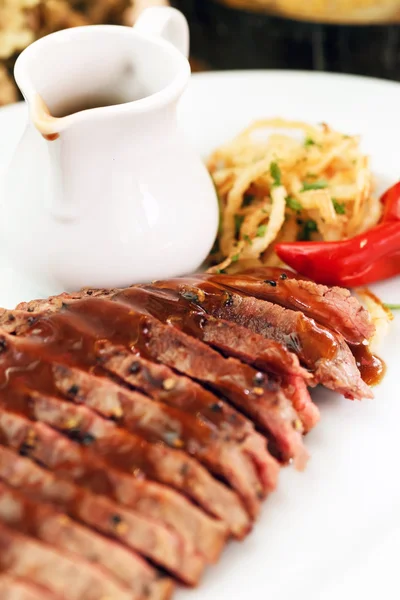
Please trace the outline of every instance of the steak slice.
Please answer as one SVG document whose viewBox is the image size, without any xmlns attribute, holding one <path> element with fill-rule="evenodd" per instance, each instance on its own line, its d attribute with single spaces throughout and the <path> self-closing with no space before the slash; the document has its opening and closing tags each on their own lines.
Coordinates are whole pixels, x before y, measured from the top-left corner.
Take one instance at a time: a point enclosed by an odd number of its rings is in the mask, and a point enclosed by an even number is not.
<svg viewBox="0 0 400 600">
<path fill-rule="evenodd" d="M 9 527 L 15 529 L 28 536 L 34 537 L 60 550 L 77 555 L 76 559 L 80 558 L 103 567 L 116 579 L 126 586 L 132 592 L 132 599 L 140 600 L 144 597 L 161 600 L 169 597 L 172 590 L 172 581 L 157 579 L 155 572 L 146 562 L 132 552 L 109 539 L 77 523 L 51 504 L 38 503 L 0 481 L 0 520 Z"/>
<path fill-rule="evenodd" d="M 267 451 L 265 439 L 253 430 L 240 441 L 230 439 L 226 432 L 213 427 L 203 419 L 153 401 L 143 395 L 126 390 L 106 379 L 64 366 L 47 362 L 38 351 L 37 344 L 7 336 L 7 347 L 0 356 L 0 371 L 7 372 L 7 365 L 12 364 L 15 369 L 8 378 L 8 386 L 12 388 L 5 401 L 9 396 L 8 407 L 12 409 L 16 404 L 16 386 L 21 388 L 20 401 L 23 410 L 32 405 L 35 409 L 33 416 L 38 420 L 47 418 L 46 413 L 38 415 L 39 405 L 47 402 L 45 398 L 61 391 L 68 398 L 83 403 L 109 417 L 112 404 L 112 416 L 118 420 L 118 424 L 151 442 L 162 442 L 174 448 L 184 449 L 202 462 L 215 473 L 230 483 L 242 497 L 252 516 L 257 516 L 260 505 L 260 497 L 275 487 L 279 465 Z M 261 474 L 261 479 L 251 458 L 252 454 L 259 459 L 257 466 Z M 77 412 L 76 408 L 70 407 L 70 412 Z M 4 397 L 5 389 L 0 394 Z"/>
<path fill-rule="evenodd" d="M 275 304 L 231 291 L 229 292 L 221 286 L 196 276 L 156 283 L 160 286 L 179 290 L 181 294 L 193 294 L 192 304 L 201 308 L 215 317 L 230 320 L 259 334 L 282 343 L 290 350 L 297 354 L 301 363 L 313 373 L 316 381 L 350 398 L 373 398 L 373 393 L 362 379 L 355 360 L 343 337 L 318 324 L 301 312 L 287 309 Z M 227 292 L 230 298 L 229 305 L 226 304 Z"/>
<path fill-rule="evenodd" d="M 209 280 L 242 293 L 283 306 L 290 309 L 300 311 L 317 322 L 341 334 L 348 343 L 355 344 L 361 344 L 372 337 L 375 329 L 368 312 L 348 290 L 340 287 L 329 287 L 296 277 L 291 271 L 268 267 L 262 267 L 246 271 L 242 274 L 232 276 L 228 275 L 210 275 L 205 277 Z"/>
<path fill-rule="evenodd" d="M 135 494 L 135 478 L 140 481 L 147 476 L 167 484 L 194 499 L 199 499 L 206 511 L 216 514 L 233 530 L 242 536 L 250 529 L 249 519 L 236 495 L 230 490 L 214 479 L 198 464 L 182 452 L 163 447 L 157 444 L 151 445 L 143 439 L 109 428 L 102 433 L 99 427 L 95 438 L 93 430 L 79 431 L 76 427 L 69 432 L 82 441 L 80 446 L 40 423 L 32 423 L 26 419 L 15 414 L 3 412 L 0 416 L 0 430 L 3 434 L 3 443 L 26 453 L 40 453 L 39 461 L 67 477 L 73 478 L 79 484 L 116 499 L 130 507 L 132 502 L 138 503 L 141 511 L 157 520 L 166 519 L 169 524 L 185 523 L 185 517 L 190 523 L 188 511 L 173 515 L 175 507 L 167 502 L 174 498 L 161 496 L 162 503 L 152 505 L 151 496 L 139 503 L 138 488 Z M 208 547 L 212 556 L 218 556 L 220 546 L 216 543 L 213 550 L 212 540 L 218 541 L 220 537 L 218 533 L 210 538 L 210 533 L 202 545 L 203 551 Z M 179 528 L 181 534 L 189 535 L 190 541 L 199 529 L 194 527 L 191 534 Z M 195 538 L 192 544 L 196 546 L 201 543 Z M 30 444 L 32 436 L 35 442 L 34 447 Z M 128 487 L 131 480 L 132 488 Z M 137 503 L 132 507 L 136 510 Z"/>
<path fill-rule="evenodd" d="M 112 578 L 106 571 L 81 559 L 77 563 L 75 555 L 61 552 L 41 542 L 21 534 L 0 523 L 0 570 L 5 571 L 11 575 L 22 579 L 26 578 L 33 583 L 43 587 L 66 600 L 99 600 L 99 598 L 116 598 L 123 600 L 132 600 L 132 592 Z"/>
<path fill-rule="evenodd" d="M 28 581 L 24 580 L 2 573 L 0 576 L 0 596 L 1 600 L 62 600 L 60 596 L 57 596 L 47 590 Z"/>
</svg>

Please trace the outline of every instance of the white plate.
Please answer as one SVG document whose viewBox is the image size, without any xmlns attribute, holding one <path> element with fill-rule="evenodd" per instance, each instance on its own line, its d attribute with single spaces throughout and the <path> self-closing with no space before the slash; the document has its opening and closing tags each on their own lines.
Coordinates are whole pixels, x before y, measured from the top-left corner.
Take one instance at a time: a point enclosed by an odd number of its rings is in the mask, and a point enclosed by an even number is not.
<svg viewBox="0 0 400 600">
<path fill-rule="evenodd" d="M 226 595 L 231 600 L 299 600 L 374 599 L 380 596 L 388 600 L 398 600 L 400 596 L 400 579 L 397 572 L 400 546 L 400 482 L 399 471 L 400 403 L 398 382 L 400 358 L 400 319 L 396 318 L 381 354 L 387 362 L 388 372 L 373 401 L 351 402 L 326 391 L 317 391 L 317 399 L 322 411 L 322 422 L 306 439 L 312 458 L 306 473 L 300 474 L 289 468 L 282 471 L 278 491 L 266 502 L 262 517 L 253 534 L 244 542 L 230 544 L 219 565 L 209 571 L 202 586 L 193 592 L 182 590 L 176 595 L 179 600 L 216 600 Z M 234 72 L 196 75 L 180 107 L 181 122 L 196 147 L 204 156 L 218 144 L 228 139 L 255 118 L 277 116 L 307 120 L 313 122 L 325 121 L 345 132 L 362 134 L 362 146 L 369 153 L 381 189 L 397 180 L 400 175 L 400 157 L 398 136 L 400 131 L 400 85 L 376 80 L 334 75 L 281 72 Z M 4 168 L 24 126 L 25 106 L 19 105 L 0 110 L 0 170 Z M 12 305 L 35 294 L 20 281 L 14 280 L 5 262 L 1 274 L 0 305 Z M 387 302 L 400 303 L 400 278 L 377 286 L 376 290 Z"/>
</svg>

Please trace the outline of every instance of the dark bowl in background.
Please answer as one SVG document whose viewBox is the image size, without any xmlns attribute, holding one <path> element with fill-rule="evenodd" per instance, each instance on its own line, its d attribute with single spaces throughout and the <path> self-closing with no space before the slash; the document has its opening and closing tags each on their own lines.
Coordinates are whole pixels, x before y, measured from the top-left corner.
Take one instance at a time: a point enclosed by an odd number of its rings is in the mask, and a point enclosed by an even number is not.
<svg viewBox="0 0 400 600">
<path fill-rule="evenodd" d="M 396 80 L 400 80 L 400 25 L 344 25 L 309 23 L 266 14 L 230 8 L 213 0 L 172 0 L 172 5 L 181 10 L 187 17 L 191 30 L 191 51 L 192 57 L 211 69 L 293 69 L 325 71 L 366 75 Z"/>
</svg>

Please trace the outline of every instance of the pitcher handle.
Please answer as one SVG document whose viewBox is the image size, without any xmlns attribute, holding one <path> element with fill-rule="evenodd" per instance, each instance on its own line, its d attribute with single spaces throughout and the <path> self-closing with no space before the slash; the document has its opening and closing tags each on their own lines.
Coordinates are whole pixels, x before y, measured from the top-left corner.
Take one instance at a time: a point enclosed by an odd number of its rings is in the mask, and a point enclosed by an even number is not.
<svg viewBox="0 0 400 600">
<path fill-rule="evenodd" d="M 144 35 L 159 36 L 173 45 L 187 58 L 189 54 L 189 28 L 187 20 L 179 10 L 169 7 L 150 7 L 143 11 L 134 26 L 135 30 Z"/>
</svg>

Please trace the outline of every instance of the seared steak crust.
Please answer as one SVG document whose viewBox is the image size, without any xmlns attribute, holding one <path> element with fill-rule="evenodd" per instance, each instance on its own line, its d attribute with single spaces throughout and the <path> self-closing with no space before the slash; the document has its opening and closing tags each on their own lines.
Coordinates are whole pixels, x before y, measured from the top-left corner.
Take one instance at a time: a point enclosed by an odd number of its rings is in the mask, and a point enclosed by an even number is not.
<svg viewBox="0 0 400 600">
<path fill-rule="evenodd" d="M 367 312 L 343 289 L 318 286 L 281 269 L 254 269 L 239 276 L 201 275 L 114 290 L 86 290 L 21 304 L 16 311 L 0 310 L 0 597 L 6 600 L 93 600 L 112 598 L 136 600 L 169 600 L 173 589 L 172 576 L 189 585 L 197 585 L 207 564 L 217 562 L 228 536 L 245 537 L 258 513 L 261 501 L 275 488 L 281 462 L 292 461 L 302 469 L 308 457 L 301 437 L 316 425 L 320 413 L 310 398 L 308 387 L 320 383 L 351 398 L 371 397 L 369 370 L 374 359 L 365 346 L 374 329 Z"/>
</svg>

